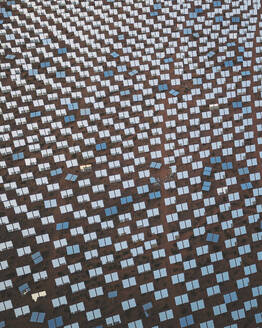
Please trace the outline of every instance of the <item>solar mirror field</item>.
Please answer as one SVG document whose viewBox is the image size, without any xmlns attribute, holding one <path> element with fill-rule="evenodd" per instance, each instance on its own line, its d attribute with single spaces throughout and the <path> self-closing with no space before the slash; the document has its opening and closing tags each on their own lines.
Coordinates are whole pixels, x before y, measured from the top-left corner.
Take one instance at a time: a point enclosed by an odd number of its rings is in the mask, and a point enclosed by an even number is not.
<svg viewBox="0 0 262 328">
<path fill-rule="evenodd" d="M 262 328 L 262 179 L 262 5 L 260 0 L 146 0 L 140 1 L 88 0 L 0 0 L 0 327 L 129 328 Z"/>
</svg>

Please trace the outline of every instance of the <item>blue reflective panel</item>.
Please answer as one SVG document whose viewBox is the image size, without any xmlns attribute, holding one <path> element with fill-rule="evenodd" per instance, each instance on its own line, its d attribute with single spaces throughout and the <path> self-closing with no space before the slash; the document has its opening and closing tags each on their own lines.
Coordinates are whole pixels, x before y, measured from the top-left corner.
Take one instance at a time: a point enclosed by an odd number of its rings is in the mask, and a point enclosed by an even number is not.
<svg viewBox="0 0 262 328">
<path fill-rule="evenodd" d="M 232 16 L 231 21 L 234 23 L 240 22 L 240 17 L 239 17 L 235 16 L 237 17 L 233 17 Z"/>
<path fill-rule="evenodd" d="M 161 198 L 161 193 L 162 192 L 159 191 L 155 192 L 155 198 Z"/>
<path fill-rule="evenodd" d="M 226 163 L 222 163 L 222 169 L 224 170 L 233 169 L 233 167 L 232 162 L 228 162 Z"/>
<path fill-rule="evenodd" d="M 25 283 L 17 288 L 19 289 L 19 290 L 22 295 L 25 291 L 28 291 L 26 290 L 30 291 L 29 285 L 26 283 Z"/>
<path fill-rule="evenodd" d="M 259 214 L 260 213 L 262 212 L 262 205 L 260 204 L 256 206 L 256 210 Z"/>
<path fill-rule="evenodd" d="M 196 12 L 194 13 L 190 12 L 192 13 L 189 13 L 189 18 L 197 18 L 197 13 Z"/>
<path fill-rule="evenodd" d="M 112 292 L 108 292 L 108 298 L 113 298 L 117 297 L 118 294 L 117 291 L 110 291 Z"/>
<path fill-rule="evenodd" d="M 194 320 L 192 315 L 188 315 L 190 316 L 183 317 L 179 319 L 180 323 L 180 327 L 183 328 L 191 325 L 194 324 Z"/>
<path fill-rule="evenodd" d="M 56 72 L 56 78 L 65 78 L 66 74 L 65 75 L 65 71 L 58 71 L 60 72 Z"/>
<path fill-rule="evenodd" d="M 224 21 L 223 20 L 223 16 L 217 16 L 216 15 L 215 20 L 216 23 Z"/>
<path fill-rule="evenodd" d="M 75 120 L 75 116 L 73 115 L 67 115 L 69 116 L 65 116 L 64 119 L 65 123 L 74 122 Z"/>
<path fill-rule="evenodd" d="M 219 240 L 219 235 L 217 234 L 213 234 L 213 242 L 217 243 Z"/>
<path fill-rule="evenodd" d="M 100 143 L 102 144 L 98 144 L 97 143 L 96 148 L 97 151 L 104 150 L 108 147 L 107 146 L 106 143 Z"/>
<path fill-rule="evenodd" d="M 129 76 L 133 76 L 137 74 L 139 72 L 137 70 L 133 70 L 127 74 L 131 75 Z"/>
<path fill-rule="evenodd" d="M 118 210 L 116 206 L 114 206 L 110 209 L 112 209 L 112 213 L 113 215 L 118 213 Z"/>
<path fill-rule="evenodd" d="M 196 8 L 195 11 L 197 13 L 202 13 L 203 11 L 203 9 L 201 8 Z"/>
<path fill-rule="evenodd" d="M 58 223 L 56 226 L 56 230 L 59 231 L 60 230 L 64 230 L 69 228 L 69 222 L 61 222 L 63 223 Z"/>
<path fill-rule="evenodd" d="M 155 198 L 154 193 L 153 191 L 153 193 L 149 193 L 149 199 L 154 199 Z"/>
<path fill-rule="evenodd" d="M 179 92 L 173 89 L 169 91 L 170 94 L 174 96 L 176 96 L 180 93 Z"/>
<path fill-rule="evenodd" d="M 150 302 L 143 305 L 144 312 L 145 311 L 146 311 L 152 308 L 153 307 L 152 302 Z"/>
<path fill-rule="evenodd" d="M 56 328 L 55 320 L 54 319 L 50 319 L 49 321 L 48 319 L 48 328 Z"/>
<path fill-rule="evenodd" d="M 71 255 L 80 253 L 80 250 L 79 245 L 74 245 L 72 246 L 67 246 L 66 251 L 67 249 L 67 255 Z"/>
<path fill-rule="evenodd" d="M 150 183 L 152 184 L 157 183 L 157 181 L 154 177 L 150 177 Z"/>
<path fill-rule="evenodd" d="M 250 71 L 242 71 L 241 74 L 243 76 L 249 76 L 251 74 Z"/>
<path fill-rule="evenodd" d="M 17 153 L 12 155 L 12 158 L 15 162 L 15 160 L 19 160 L 24 159 L 24 155 L 23 152 L 19 152 L 21 153 Z"/>
<path fill-rule="evenodd" d="M 45 318 L 45 313 L 38 313 L 38 321 L 39 323 L 43 323 Z"/>
<path fill-rule="evenodd" d="M 162 9 L 161 8 L 161 4 L 159 3 L 155 4 L 154 5 L 154 10 Z"/>
<path fill-rule="evenodd" d="M 237 56 L 237 60 L 238 64 L 239 62 L 243 62 L 243 57 L 241 56 Z"/>
<path fill-rule="evenodd" d="M 111 215 L 111 210 L 108 208 L 106 208 L 105 211 L 105 215 L 107 216 Z"/>
<path fill-rule="evenodd" d="M 120 201 L 122 205 L 133 202 L 133 200 L 132 196 L 128 196 L 126 197 L 122 197 L 120 200 Z"/>
<path fill-rule="evenodd" d="M 144 185 L 142 186 L 138 186 L 137 189 L 138 194 L 141 194 L 146 193 L 150 190 L 149 189 L 148 185 Z M 153 177 L 152 179 L 154 179 Z"/>
<path fill-rule="evenodd" d="M 212 234 L 210 233 L 208 233 L 206 239 L 208 241 L 212 241 Z"/>
<path fill-rule="evenodd" d="M 164 63 L 169 63 L 173 62 L 173 59 L 171 58 L 165 58 L 164 61 Z"/>
<path fill-rule="evenodd" d="M 114 206 L 110 208 L 106 208 L 105 211 L 104 209 L 106 216 L 114 215 L 118 213 L 118 210 L 116 206 Z"/>
<path fill-rule="evenodd" d="M 37 252 L 31 255 L 32 260 L 33 258 L 34 264 L 42 263 L 41 262 L 43 261 L 43 257 L 42 257 L 40 252 Z"/>
<path fill-rule="evenodd" d="M 150 12 L 150 16 L 153 17 L 158 15 L 158 12 L 156 11 L 152 12 Z"/>
<path fill-rule="evenodd" d="M 243 107 L 242 109 L 242 113 L 245 114 L 251 114 L 252 112 L 251 106 L 247 106 L 249 107 Z"/>
<path fill-rule="evenodd" d="M 58 169 L 50 171 L 50 175 L 53 176 L 57 175 L 62 174 L 62 168 L 58 168 Z"/>
<path fill-rule="evenodd" d="M 227 67 L 232 67 L 233 65 L 233 61 L 231 60 L 227 61 L 224 62 L 226 68 Z"/>
<path fill-rule="evenodd" d="M 12 55 L 8 54 L 8 56 L 7 54 L 5 58 L 7 59 L 11 59 L 11 60 L 15 58 L 15 55 Z"/>
<path fill-rule="evenodd" d="M 224 295 L 224 302 L 227 304 L 231 302 L 231 298 L 229 294 L 225 294 L 227 295 Z"/>
<path fill-rule="evenodd" d="M 24 159 L 25 157 L 23 152 L 17 154 L 19 159 Z"/>
<path fill-rule="evenodd" d="M 114 75 L 112 70 L 109 70 L 104 72 L 104 77 L 108 78 L 106 77 L 112 77 Z"/>
<path fill-rule="evenodd" d="M 233 108 L 242 108 L 242 102 L 240 101 L 236 102 L 231 103 L 233 104 Z"/>
<path fill-rule="evenodd" d="M 185 35 L 192 34 L 192 29 L 190 28 L 184 28 L 184 33 Z"/>
<path fill-rule="evenodd" d="M 63 54 L 67 53 L 67 48 L 59 48 L 58 50 L 58 54 Z"/>
<path fill-rule="evenodd" d="M 42 256 L 38 257 L 38 258 L 34 260 L 34 264 L 38 264 L 42 262 L 43 260 Z"/>
<path fill-rule="evenodd" d="M 36 69 L 32 69 L 28 70 L 28 72 L 29 76 L 33 76 L 37 74 L 38 74 L 38 70 Z"/>
<path fill-rule="evenodd" d="M 208 59 L 209 58 L 212 58 L 215 54 L 215 52 L 213 51 L 209 51 L 207 54 Z"/>
<path fill-rule="evenodd" d="M 187 321 L 188 325 L 190 325 L 194 324 L 194 320 L 192 315 L 188 315 L 187 317 Z"/>
<path fill-rule="evenodd" d="M 253 188 L 253 184 L 252 186 L 251 182 L 247 182 L 249 183 L 245 183 L 241 184 L 241 189 L 244 190 L 252 189 Z"/>
<path fill-rule="evenodd" d="M 254 188 L 253 187 L 253 186 L 251 182 L 248 182 L 247 184 L 247 188 L 250 189 Z"/>
<path fill-rule="evenodd" d="M 38 312 L 32 312 L 31 319 L 30 317 L 30 322 L 37 322 L 38 314 Z"/>
<path fill-rule="evenodd" d="M 50 66 L 50 62 L 48 61 L 49 62 L 44 62 L 40 63 L 40 67 L 43 68 L 51 67 Z"/>
<path fill-rule="evenodd" d="M 41 111 L 36 111 L 38 112 L 31 112 L 30 115 L 31 118 L 38 117 L 42 116 L 41 115 Z"/>
<path fill-rule="evenodd" d="M 228 294 L 225 294 L 224 297 L 225 303 L 229 303 L 234 302 L 238 300 L 237 294 L 235 291 Z"/>
<path fill-rule="evenodd" d="M 56 171 L 57 176 L 58 174 L 62 174 L 62 168 L 58 168 Z"/>
<path fill-rule="evenodd" d="M 12 12 L 10 11 L 4 11 L 3 14 L 4 18 L 7 18 L 12 16 Z"/>
<path fill-rule="evenodd" d="M 31 255 L 31 258 L 34 259 L 35 259 L 41 255 L 41 253 L 39 251 Z"/>
<path fill-rule="evenodd" d="M 205 181 L 203 182 L 202 191 L 209 191 L 210 190 L 211 182 Z"/>
<path fill-rule="evenodd" d="M 134 94 L 136 95 L 132 95 L 134 96 L 132 97 L 134 102 L 139 101 L 141 101 L 143 98 L 144 97 L 140 94 Z"/>
<path fill-rule="evenodd" d="M 150 167 L 151 168 L 160 169 L 162 165 L 161 163 L 155 162 L 151 162 Z"/>
<path fill-rule="evenodd" d="M 67 174 L 67 177 L 66 175 L 65 180 L 69 181 L 73 181 L 73 182 L 77 180 L 78 176 L 76 175 L 71 174 Z"/>
<path fill-rule="evenodd" d="M 122 65 L 117 67 L 118 72 L 126 72 L 127 70 L 127 69 L 126 65 Z"/>
<path fill-rule="evenodd" d="M 240 168 L 239 167 L 238 172 L 240 175 L 249 174 L 249 170 L 248 167 L 243 167 L 245 168 Z"/>
<path fill-rule="evenodd" d="M 155 192 L 153 192 L 149 193 L 149 199 L 156 199 L 161 198 L 161 192 L 159 191 Z"/>
<path fill-rule="evenodd" d="M 205 167 L 203 173 L 203 175 L 208 176 L 210 176 L 212 171 L 212 168 L 210 167 Z"/>
<path fill-rule="evenodd" d="M 77 102 L 75 103 L 71 103 L 67 104 L 69 110 L 76 110 L 80 107 L 78 107 L 78 103 Z"/>
<path fill-rule="evenodd" d="M 215 157 L 211 157 L 210 159 L 210 163 L 212 164 L 221 163 L 221 157 L 219 156 Z"/>
<path fill-rule="evenodd" d="M 67 255 L 72 255 L 73 253 L 73 247 L 72 246 L 68 246 L 66 247 Z"/>
<path fill-rule="evenodd" d="M 124 90 L 120 91 L 120 93 L 121 96 L 129 95 L 130 93 L 130 91 L 128 90 Z"/>
<path fill-rule="evenodd" d="M 80 248 L 78 244 L 77 244 L 73 246 L 73 250 L 74 254 L 76 254 L 80 253 Z"/>
<path fill-rule="evenodd" d="M 118 53 L 114 52 L 112 52 L 111 55 L 113 58 L 116 58 L 120 55 Z"/>
<path fill-rule="evenodd" d="M 219 239 L 219 235 L 217 234 L 212 233 L 208 233 L 206 239 L 206 241 L 208 241 L 212 242 L 217 243 Z"/>
<path fill-rule="evenodd" d="M 168 89 L 168 88 L 167 84 L 161 84 L 158 86 L 158 90 L 161 91 L 167 91 Z"/>
<path fill-rule="evenodd" d="M 257 324 L 262 323 L 262 312 L 258 313 L 256 313 L 255 316 L 255 320 Z"/>
</svg>

